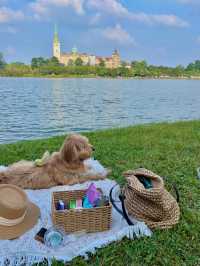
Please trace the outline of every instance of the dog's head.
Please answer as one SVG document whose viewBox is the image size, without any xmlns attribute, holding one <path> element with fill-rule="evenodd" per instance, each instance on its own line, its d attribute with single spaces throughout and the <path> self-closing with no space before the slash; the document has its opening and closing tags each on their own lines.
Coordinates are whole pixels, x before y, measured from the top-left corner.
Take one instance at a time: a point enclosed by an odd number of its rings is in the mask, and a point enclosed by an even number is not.
<svg viewBox="0 0 200 266">
<path fill-rule="evenodd" d="M 91 145 L 86 137 L 78 134 L 74 134 L 69 136 L 65 139 L 65 140 L 62 147 L 61 148 L 60 152 L 61 156 L 62 159 L 68 163 L 75 163 L 79 164 L 85 160 L 86 159 L 90 158 L 94 149 L 92 145 Z"/>
</svg>

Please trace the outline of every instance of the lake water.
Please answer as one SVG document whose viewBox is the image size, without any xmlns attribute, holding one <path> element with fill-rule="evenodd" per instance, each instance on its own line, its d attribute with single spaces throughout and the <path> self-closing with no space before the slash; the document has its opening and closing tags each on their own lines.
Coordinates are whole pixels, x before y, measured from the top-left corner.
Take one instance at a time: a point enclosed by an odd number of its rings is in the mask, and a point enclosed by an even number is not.
<svg viewBox="0 0 200 266">
<path fill-rule="evenodd" d="M 0 143 L 5 143 L 14 142 L 24 139 L 44 138 L 50 136 L 62 134 L 69 132 L 89 131 L 93 130 L 154 122 L 196 119 L 200 119 L 200 81 L 196 80 L 151 80 L 91 79 L 57 79 L 23 78 L 0 78 Z"/>
</svg>

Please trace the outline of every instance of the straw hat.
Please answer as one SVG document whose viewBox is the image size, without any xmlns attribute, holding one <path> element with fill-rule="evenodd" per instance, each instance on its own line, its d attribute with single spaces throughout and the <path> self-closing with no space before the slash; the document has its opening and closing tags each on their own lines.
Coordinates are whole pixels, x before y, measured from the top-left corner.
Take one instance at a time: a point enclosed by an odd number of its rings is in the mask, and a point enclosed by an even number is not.
<svg viewBox="0 0 200 266">
<path fill-rule="evenodd" d="M 40 212 L 39 208 L 34 204 L 29 201 L 24 191 L 20 188 L 16 186 L 7 184 L 2 184 L 4 185 L 0 185 L 0 239 L 14 239 L 22 235 L 27 231 L 31 229 L 37 222 Z"/>
</svg>

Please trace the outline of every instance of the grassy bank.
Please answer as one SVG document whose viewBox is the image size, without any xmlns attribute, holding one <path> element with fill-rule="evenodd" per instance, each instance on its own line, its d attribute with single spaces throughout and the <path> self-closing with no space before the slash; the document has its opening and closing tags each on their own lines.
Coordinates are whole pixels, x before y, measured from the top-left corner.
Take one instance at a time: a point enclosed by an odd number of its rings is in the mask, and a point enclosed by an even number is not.
<svg viewBox="0 0 200 266">
<path fill-rule="evenodd" d="M 160 124 L 139 126 L 126 128 L 95 132 L 86 134 L 96 149 L 95 153 L 95 157 L 101 161 L 105 166 L 112 168 L 113 171 L 111 177 L 123 184 L 124 180 L 121 174 L 124 170 L 135 168 L 143 166 L 154 171 L 162 176 L 168 177 L 167 186 L 172 182 L 176 182 L 180 192 L 181 219 L 179 224 L 172 229 L 163 231 L 156 231 L 152 238 L 132 241 L 125 238 L 124 240 L 110 245 L 102 249 L 98 250 L 96 254 L 86 261 L 81 258 L 74 259 L 69 265 L 100 265 L 105 266 L 118 265 L 151 265 L 156 266 L 161 265 L 174 266 L 185 265 L 190 266 L 200 265 L 200 181 L 196 179 L 196 169 L 200 164 L 200 121 L 193 121 L 191 122 L 181 122 L 170 124 Z M 42 140 L 21 142 L 16 144 L 4 145 L 0 145 L 0 164 L 8 164 L 21 159 L 34 159 L 41 156 L 45 150 L 53 151 L 59 148 L 62 142 L 64 137 L 56 137 L 48 139 Z"/>
<path fill-rule="evenodd" d="M 0 72 L 0 79 L 1 77 L 3 78 L 7 77 L 12 78 L 54 78 L 52 79 L 59 78 L 67 78 L 65 79 L 70 78 L 68 79 L 75 78 L 90 78 L 103 79 L 101 78 L 108 79 L 147 79 L 170 80 L 200 80 L 200 75 L 196 75 L 192 76 L 188 75 L 182 76 L 126 76 L 104 75 L 84 74 L 44 74 L 46 75 L 40 74 L 19 74 L 13 73 L 8 75 L 6 74 L 1 74 Z"/>
</svg>

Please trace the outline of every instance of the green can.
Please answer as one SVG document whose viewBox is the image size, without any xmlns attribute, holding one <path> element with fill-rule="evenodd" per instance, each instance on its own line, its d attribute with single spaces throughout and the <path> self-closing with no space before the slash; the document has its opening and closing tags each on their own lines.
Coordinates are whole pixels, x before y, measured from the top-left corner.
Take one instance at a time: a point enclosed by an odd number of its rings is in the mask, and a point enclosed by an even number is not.
<svg viewBox="0 0 200 266">
<path fill-rule="evenodd" d="M 75 209 L 76 207 L 76 200 L 70 200 L 69 205 L 70 210 L 71 209 Z"/>
</svg>

